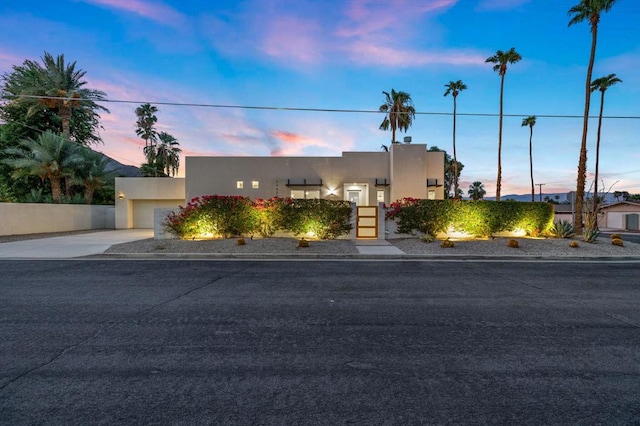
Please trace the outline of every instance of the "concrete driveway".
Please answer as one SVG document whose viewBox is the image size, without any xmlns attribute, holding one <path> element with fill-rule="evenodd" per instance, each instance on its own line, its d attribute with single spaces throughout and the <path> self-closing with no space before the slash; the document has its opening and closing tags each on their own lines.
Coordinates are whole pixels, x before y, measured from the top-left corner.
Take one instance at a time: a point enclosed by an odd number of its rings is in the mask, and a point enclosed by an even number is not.
<svg viewBox="0 0 640 426">
<path fill-rule="evenodd" d="M 153 237 L 153 229 L 128 229 L 121 230 L 104 231 L 37 239 L 19 241 L 0 244 L 0 258 L 70 258 L 101 254 L 112 245 Z"/>
</svg>

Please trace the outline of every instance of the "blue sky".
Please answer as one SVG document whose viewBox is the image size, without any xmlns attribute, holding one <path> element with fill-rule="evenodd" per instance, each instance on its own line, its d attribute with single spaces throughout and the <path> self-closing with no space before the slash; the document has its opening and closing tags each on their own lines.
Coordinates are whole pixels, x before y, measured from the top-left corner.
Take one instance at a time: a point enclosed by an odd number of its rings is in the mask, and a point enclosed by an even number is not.
<svg viewBox="0 0 640 426">
<path fill-rule="evenodd" d="M 382 91 L 401 90 L 410 93 L 419 113 L 408 133 L 415 142 L 452 150 L 452 97 L 443 97 L 446 82 L 462 79 L 469 88 L 458 96 L 458 113 L 498 113 L 500 78 L 484 60 L 497 51 L 515 47 L 524 59 L 508 68 L 505 83 L 505 113 L 518 115 L 504 118 L 502 194 L 529 192 L 528 128 L 521 127 L 522 118 L 529 115 L 582 115 L 590 36 L 587 22 L 569 28 L 567 11 L 578 0 L 252 0 L 248 1 L 136 0 L 82 0 L 30 1 L 4 0 L 0 6 L 0 71 L 5 72 L 26 59 L 37 59 L 46 51 L 54 55 L 62 53 L 86 72 L 90 87 L 106 92 L 109 99 L 130 101 L 334 109 L 376 110 L 384 100 Z M 384 116 L 376 113 L 277 111 L 159 105 L 159 128 L 174 135 L 187 155 L 248 155 L 335 156 L 344 151 L 376 151 L 390 140 L 390 133 L 377 129 Z M 594 78 L 615 72 L 624 82 L 606 92 L 605 116 L 640 116 L 640 31 L 640 3 L 636 0 L 618 0 L 612 11 L 601 18 Z M 582 118 L 539 118 L 534 130 L 534 177 L 546 193 L 574 190 L 582 126 Z M 608 189 L 640 193 L 640 119 L 609 119 L 603 122 L 600 175 Z M 461 189 L 478 180 L 484 182 L 489 197 L 495 194 L 498 135 L 498 117 L 458 116 L 457 157 L 465 166 L 461 178 Z M 143 162 L 142 141 L 135 136 L 135 104 L 107 103 L 111 113 L 102 115 L 104 145 L 94 147 L 122 162 L 137 165 Z M 593 178 L 597 119 L 590 120 L 588 186 Z M 600 96 L 593 96 L 591 113 L 597 115 Z"/>
</svg>

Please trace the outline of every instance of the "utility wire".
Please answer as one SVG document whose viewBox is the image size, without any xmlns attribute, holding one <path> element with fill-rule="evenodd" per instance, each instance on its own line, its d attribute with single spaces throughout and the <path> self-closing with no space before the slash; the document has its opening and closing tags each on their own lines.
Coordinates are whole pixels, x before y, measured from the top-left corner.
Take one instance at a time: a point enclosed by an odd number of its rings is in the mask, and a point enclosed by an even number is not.
<svg viewBox="0 0 640 426">
<path fill-rule="evenodd" d="M 261 110 L 274 111 L 289 111 L 312 112 L 341 113 L 387 114 L 386 112 L 375 110 L 348 109 L 315 108 L 293 107 L 263 106 L 197 103 L 171 102 L 156 102 L 133 100 L 105 99 L 92 101 L 98 103 L 105 102 L 103 103 L 135 104 L 139 105 L 148 103 L 154 105 L 204 108 L 227 109 Z M 55 100 L 72 101 L 78 102 L 79 98 L 30 95 L 20 95 L 19 97 L 26 98 Z M 541 114 L 533 114 L 538 117 L 547 118 L 584 118 L 584 115 Z M 457 112 L 457 116 L 499 117 L 499 113 L 463 113 Z M 428 115 L 453 116 L 453 112 L 434 112 L 416 111 L 414 115 Z M 604 116 L 601 118 L 614 119 L 640 119 L 640 116 Z M 503 117 L 523 117 L 533 115 L 529 114 L 503 114 Z M 589 118 L 597 118 L 600 116 L 589 116 Z"/>
</svg>

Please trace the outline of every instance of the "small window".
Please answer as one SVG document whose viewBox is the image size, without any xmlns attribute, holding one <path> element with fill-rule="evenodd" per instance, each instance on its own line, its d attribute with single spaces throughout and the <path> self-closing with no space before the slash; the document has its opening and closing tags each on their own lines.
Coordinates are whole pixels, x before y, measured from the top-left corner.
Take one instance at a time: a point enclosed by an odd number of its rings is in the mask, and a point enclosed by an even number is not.
<svg viewBox="0 0 640 426">
<path fill-rule="evenodd" d="M 385 191 L 383 190 L 377 190 L 377 202 L 380 203 L 385 203 Z"/>
<path fill-rule="evenodd" d="M 236 185 L 237 189 L 243 189 L 244 185 L 243 181 L 237 181 Z"/>
<path fill-rule="evenodd" d="M 259 181 L 254 180 L 253 182 L 252 180 L 252 189 L 259 189 Z"/>
<path fill-rule="evenodd" d="M 291 198 L 298 199 L 319 199 L 320 197 L 320 191 L 318 190 L 291 190 Z"/>
<path fill-rule="evenodd" d="M 431 200 L 435 200 L 436 198 L 436 191 L 434 190 L 429 190 L 428 193 L 428 199 Z"/>
</svg>

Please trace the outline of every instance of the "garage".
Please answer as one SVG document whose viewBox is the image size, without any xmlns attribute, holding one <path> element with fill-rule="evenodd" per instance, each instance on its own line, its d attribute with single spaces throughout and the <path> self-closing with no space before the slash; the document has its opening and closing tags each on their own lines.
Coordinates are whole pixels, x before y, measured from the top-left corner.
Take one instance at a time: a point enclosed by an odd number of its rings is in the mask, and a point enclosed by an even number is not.
<svg viewBox="0 0 640 426">
<path fill-rule="evenodd" d="M 181 205 L 184 205 L 184 199 L 180 200 L 132 200 L 133 222 L 133 228 L 140 229 L 154 229 L 154 209 L 159 208 L 167 208 L 174 209 Z"/>
</svg>

